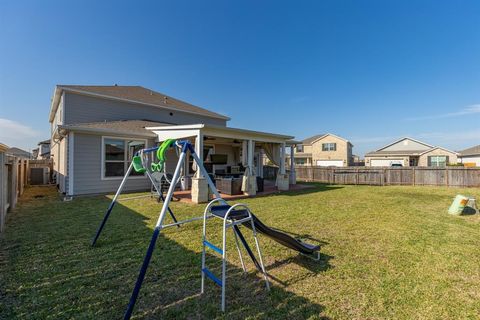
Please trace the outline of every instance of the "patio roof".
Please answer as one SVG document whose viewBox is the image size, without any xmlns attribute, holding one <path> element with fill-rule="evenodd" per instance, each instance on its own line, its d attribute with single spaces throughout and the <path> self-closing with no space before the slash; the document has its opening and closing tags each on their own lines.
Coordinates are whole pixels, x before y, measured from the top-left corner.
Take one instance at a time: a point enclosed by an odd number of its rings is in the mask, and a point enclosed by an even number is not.
<svg viewBox="0 0 480 320">
<path fill-rule="evenodd" d="M 206 124 L 193 124 L 191 125 L 180 125 L 166 126 L 146 127 L 146 129 L 150 130 L 157 134 L 160 141 L 170 138 L 174 138 L 177 139 L 197 136 L 201 134 L 204 136 L 210 136 L 243 140 L 252 140 L 261 142 L 284 143 L 294 138 L 293 136 L 284 135 L 258 131 L 236 128 Z"/>
</svg>

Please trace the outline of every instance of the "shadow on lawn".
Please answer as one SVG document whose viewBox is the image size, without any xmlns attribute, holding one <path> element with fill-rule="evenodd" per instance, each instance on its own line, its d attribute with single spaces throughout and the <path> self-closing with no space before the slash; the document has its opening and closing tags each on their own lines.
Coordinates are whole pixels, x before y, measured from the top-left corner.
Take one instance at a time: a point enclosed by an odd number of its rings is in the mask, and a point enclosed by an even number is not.
<svg viewBox="0 0 480 320">
<path fill-rule="evenodd" d="M 320 183 L 308 182 L 302 182 L 299 184 L 304 184 L 310 186 L 307 188 L 296 190 L 284 191 L 267 195 L 264 196 L 284 196 L 282 195 L 289 196 L 295 196 L 308 194 L 329 191 L 331 191 L 344 188 L 343 186 L 336 185 L 332 185 Z"/>
<path fill-rule="evenodd" d="M 0 318 L 31 318 L 40 319 L 51 318 L 118 319 L 122 317 L 126 307 L 152 234 L 151 224 L 157 217 L 149 218 L 123 204 L 117 204 L 96 246 L 91 249 L 90 241 L 110 200 L 104 197 L 75 199 L 71 202 L 61 202 L 54 189 L 43 199 L 22 200 L 7 229 L 7 236 L 2 239 L 2 251 L 8 259 L 2 267 L 3 282 L 2 299 L 4 308 L 0 308 Z M 220 289 L 207 279 L 205 294 L 200 296 L 201 237 L 202 223 L 193 223 L 178 228 L 170 228 L 160 236 L 134 311 L 134 318 L 199 319 L 227 318 L 232 319 L 252 318 L 257 319 L 327 319 L 323 315 L 325 307 L 286 290 L 273 281 L 271 291 L 267 293 L 262 276 L 255 271 L 251 262 L 247 264 L 248 271 L 245 275 L 239 266 L 236 249 L 230 241 L 228 255 L 235 264 L 228 264 L 226 314 L 220 312 Z M 326 269 L 327 260 L 322 260 L 320 264 L 303 257 L 293 257 L 267 266 L 269 271 L 289 263 L 296 263 L 305 267 L 304 278 Z M 221 258 L 209 254 L 207 263 L 214 273 L 220 276 Z M 159 204 L 139 201 L 143 211 L 159 210 Z M 292 274 L 285 282 L 297 280 L 298 274 Z M 244 234 L 250 244 L 251 232 L 245 230 Z M 182 215 L 192 208 L 180 209 Z"/>
<path fill-rule="evenodd" d="M 201 278 L 200 273 L 201 253 L 192 251 L 169 238 L 184 228 L 192 232 L 191 228 L 195 228 L 195 239 L 188 240 L 198 243 L 198 250 L 201 250 L 201 223 L 182 226 L 180 229 L 167 229 L 173 231 L 160 235 L 135 308 L 134 317 L 179 319 L 188 318 L 210 319 L 215 318 L 243 319 L 248 317 L 262 319 L 283 318 L 296 319 L 313 318 L 328 319 L 322 315 L 324 307 L 274 285 L 270 293 L 265 290 L 265 284 L 261 275 L 255 271 L 251 263 L 247 263 L 247 274 L 237 266 L 232 264 L 227 264 L 227 287 L 226 314 L 220 313 L 220 288 L 216 286 L 207 278 L 205 295 L 199 295 Z M 98 242 L 98 247 L 92 249 L 86 248 L 90 256 L 90 262 L 97 265 L 95 269 L 100 270 L 96 285 L 92 290 L 103 299 L 88 311 L 98 316 L 98 312 L 110 319 L 113 309 L 115 317 L 123 315 L 152 233 L 151 229 L 145 226 L 145 217 L 121 204 L 117 204 L 112 216 Z M 268 271 L 289 263 L 295 263 L 304 267 L 310 271 L 308 276 L 329 269 L 328 258 L 323 254 L 319 263 L 304 257 L 297 256 L 266 266 Z M 207 265 L 216 275 L 220 277 L 221 259 L 216 255 L 207 255 Z M 99 214 L 91 221 L 88 239 L 94 233 L 96 224 L 100 222 Z M 227 253 L 230 257 L 237 256 L 236 248 L 230 246 Z M 273 283 L 277 282 L 284 286 L 290 283 L 272 277 Z M 243 229 L 246 238 L 252 238 L 250 230 Z M 116 270 L 114 278 L 107 270 Z M 229 238 L 233 240 L 233 233 L 229 233 Z M 106 209 L 109 202 L 103 201 Z M 249 258 L 244 251 L 244 259 Z M 255 248 L 250 240 L 251 249 Z M 220 232 L 220 228 L 216 228 L 215 232 Z M 297 278 L 295 282 L 302 280 Z"/>
</svg>

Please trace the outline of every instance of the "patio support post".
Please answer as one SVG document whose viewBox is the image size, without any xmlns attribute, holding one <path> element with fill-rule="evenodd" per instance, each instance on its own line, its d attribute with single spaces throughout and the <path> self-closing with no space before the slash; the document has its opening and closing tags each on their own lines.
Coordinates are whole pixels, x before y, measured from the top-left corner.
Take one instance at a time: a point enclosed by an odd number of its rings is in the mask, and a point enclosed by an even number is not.
<svg viewBox="0 0 480 320">
<path fill-rule="evenodd" d="M 256 181 L 256 174 L 254 171 L 254 154 L 255 142 L 251 139 L 247 141 L 247 165 L 249 169 L 247 173 L 247 178 L 246 185 L 244 189 L 244 193 L 247 195 L 251 196 L 256 195 L 257 188 Z"/>
<path fill-rule="evenodd" d="M 295 165 L 294 152 L 295 146 L 292 144 L 290 147 L 290 168 L 289 183 L 293 185 L 296 184 L 296 176 Z"/>
<path fill-rule="evenodd" d="M 286 175 L 285 168 L 285 155 L 286 157 L 285 148 L 285 142 L 282 142 L 280 146 L 280 165 L 279 172 L 277 178 L 277 186 L 278 190 L 283 191 L 285 191 L 289 189 L 289 177 L 290 176 Z"/>
<path fill-rule="evenodd" d="M 192 179 L 191 196 L 193 203 L 201 203 L 208 202 L 209 196 L 209 190 L 207 181 L 205 177 L 203 177 L 198 166 L 194 163 L 196 166 L 196 171 L 195 175 Z M 201 161 L 203 161 L 203 132 L 199 131 L 195 139 L 195 152 Z"/>
<path fill-rule="evenodd" d="M 286 157 L 285 148 L 285 143 L 282 143 L 280 147 L 280 174 L 285 174 L 285 155 Z"/>
</svg>

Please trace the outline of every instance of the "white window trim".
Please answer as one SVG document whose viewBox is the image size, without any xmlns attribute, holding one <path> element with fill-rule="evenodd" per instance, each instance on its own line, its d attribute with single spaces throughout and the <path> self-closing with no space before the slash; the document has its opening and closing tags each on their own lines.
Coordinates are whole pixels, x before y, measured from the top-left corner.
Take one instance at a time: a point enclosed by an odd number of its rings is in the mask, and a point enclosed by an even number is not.
<svg viewBox="0 0 480 320">
<path fill-rule="evenodd" d="M 336 149 L 336 145 L 337 143 L 335 142 L 324 142 L 326 143 L 322 143 L 322 152 L 325 152 L 336 151 L 337 147 Z M 323 145 L 328 145 L 328 150 L 323 150 Z M 329 147 L 334 146 L 334 149 L 332 149 Z"/>
<path fill-rule="evenodd" d="M 447 160 L 447 156 L 445 155 L 434 155 L 430 156 L 430 167 L 437 168 L 442 168 L 447 166 L 448 165 Z M 445 166 L 441 166 L 440 167 L 438 159 L 441 157 L 444 158 L 445 162 Z M 436 158 L 436 165 L 433 165 L 433 161 L 432 163 L 433 158 Z"/>
<path fill-rule="evenodd" d="M 145 143 L 145 148 L 148 148 L 148 141 L 147 139 L 135 138 L 128 137 L 108 136 L 102 136 L 101 143 L 101 175 L 100 177 L 102 181 L 121 180 L 122 180 L 124 176 L 114 177 L 105 177 L 105 169 L 104 165 L 105 161 L 105 139 L 116 139 L 126 141 L 130 140 L 139 141 L 144 141 Z M 142 175 L 134 176 L 129 176 L 128 179 L 145 179 L 146 175 Z M 127 162 L 128 164 L 128 159 L 126 159 L 122 162 Z M 127 152 L 127 149 L 125 149 L 125 152 Z"/>
</svg>

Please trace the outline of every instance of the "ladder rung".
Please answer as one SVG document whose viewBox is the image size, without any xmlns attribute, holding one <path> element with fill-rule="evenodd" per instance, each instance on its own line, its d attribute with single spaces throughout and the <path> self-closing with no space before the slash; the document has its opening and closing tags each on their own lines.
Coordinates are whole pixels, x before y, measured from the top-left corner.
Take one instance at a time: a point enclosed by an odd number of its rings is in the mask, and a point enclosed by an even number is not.
<svg viewBox="0 0 480 320">
<path fill-rule="evenodd" d="M 223 255 L 223 250 L 219 248 L 211 243 L 205 240 L 204 241 L 203 240 L 204 244 L 205 245 L 218 253 L 222 255 Z"/>
<path fill-rule="evenodd" d="M 203 268 L 202 271 L 205 275 L 215 282 L 217 285 L 222 286 L 222 281 L 219 279 L 212 273 L 206 268 Z"/>
</svg>

